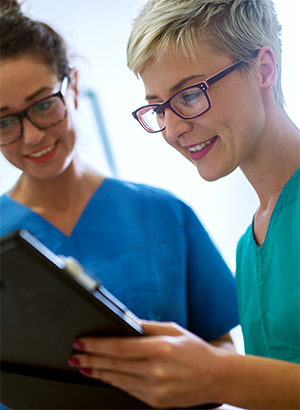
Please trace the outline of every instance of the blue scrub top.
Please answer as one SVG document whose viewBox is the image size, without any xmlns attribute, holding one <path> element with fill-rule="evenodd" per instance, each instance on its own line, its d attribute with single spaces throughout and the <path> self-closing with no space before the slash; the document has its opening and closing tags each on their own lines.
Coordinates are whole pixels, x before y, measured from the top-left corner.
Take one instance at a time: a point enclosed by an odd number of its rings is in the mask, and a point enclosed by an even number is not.
<svg viewBox="0 0 300 410">
<path fill-rule="evenodd" d="M 140 318 L 162 321 L 174 321 L 209 341 L 217 338 L 226 333 L 239 323 L 236 290 L 233 276 L 194 212 L 183 202 L 168 192 L 152 187 L 107 178 L 92 197 L 70 236 L 65 235 L 42 217 L 27 207 L 13 200 L 6 195 L 0 196 L 1 236 L 16 229 L 26 229 L 55 253 L 74 257 L 100 280 L 106 288 L 120 300 Z"/>
</svg>

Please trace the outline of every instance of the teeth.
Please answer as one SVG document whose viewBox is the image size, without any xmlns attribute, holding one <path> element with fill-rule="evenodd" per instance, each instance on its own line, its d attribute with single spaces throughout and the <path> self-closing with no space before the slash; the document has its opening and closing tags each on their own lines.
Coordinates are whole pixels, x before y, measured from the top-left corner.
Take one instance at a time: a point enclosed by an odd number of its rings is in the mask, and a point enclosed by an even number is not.
<svg viewBox="0 0 300 410">
<path fill-rule="evenodd" d="M 39 158 L 48 153 L 54 148 L 55 144 L 52 145 L 52 146 L 38 152 L 33 154 L 29 155 L 30 158 Z"/>
<path fill-rule="evenodd" d="M 214 137 L 210 140 L 206 141 L 205 143 L 199 144 L 193 147 L 189 148 L 189 151 L 193 152 L 197 152 L 200 151 L 208 145 L 212 143 L 217 137 L 216 136 Z"/>
</svg>

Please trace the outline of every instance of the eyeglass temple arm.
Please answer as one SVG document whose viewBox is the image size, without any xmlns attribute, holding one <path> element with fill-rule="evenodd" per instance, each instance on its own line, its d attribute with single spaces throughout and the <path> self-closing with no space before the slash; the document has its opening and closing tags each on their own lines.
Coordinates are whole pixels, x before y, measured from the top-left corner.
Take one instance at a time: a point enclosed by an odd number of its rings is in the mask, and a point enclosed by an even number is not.
<svg viewBox="0 0 300 410">
<path fill-rule="evenodd" d="M 67 90 L 69 82 L 69 80 L 68 76 L 65 76 L 62 81 L 61 85 L 60 92 L 62 95 L 63 96 L 65 96 L 65 94 Z"/>
<path fill-rule="evenodd" d="M 239 61 L 226 68 L 228 69 L 223 70 L 216 74 L 206 80 L 206 83 L 210 86 L 212 85 L 230 73 L 241 66 L 242 65 L 246 63 L 243 61 Z"/>
</svg>

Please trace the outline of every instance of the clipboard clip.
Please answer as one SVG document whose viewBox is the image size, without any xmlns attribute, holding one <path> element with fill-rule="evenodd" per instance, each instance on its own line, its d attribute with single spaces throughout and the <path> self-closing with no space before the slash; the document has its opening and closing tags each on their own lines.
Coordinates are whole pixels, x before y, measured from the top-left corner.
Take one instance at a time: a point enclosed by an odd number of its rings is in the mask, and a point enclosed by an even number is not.
<svg viewBox="0 0 300 410">
<path fill-rule="evenodd" d="M 63 261 L 65 266 L 64 267 L 64 271 L 71 276 L 82 285 L 90 291 L 94 291 L 98 289 L 100 284 L 90 275 L 86 272 L 78 261 L 74 258 L 70 256 L 67 257 L 62 255 L 58 255 Z"/>
</svg>

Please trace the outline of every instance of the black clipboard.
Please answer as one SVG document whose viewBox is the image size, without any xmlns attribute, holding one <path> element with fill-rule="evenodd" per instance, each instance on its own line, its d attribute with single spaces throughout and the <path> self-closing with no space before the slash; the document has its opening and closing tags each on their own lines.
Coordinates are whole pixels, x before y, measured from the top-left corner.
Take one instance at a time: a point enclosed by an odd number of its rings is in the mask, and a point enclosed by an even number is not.
<svg viewBox="0 0 300 410">
<path fill-rule="evenodd" d="M 72 342 L 80 336 L 143 336 L 143 332 L 139 319 L 130 311 L 74 259 L 56 255 L 26 230 L 18 230 L 2 237 L 0 243 L 1 257 L 0 261 L 1 267 L 0 285 L 1 295 L 1 316 L 0 320 L 1 330 L 1 372 L 0 377 L 1 390 L 0 403 L 11 409 L 149 409 L 150 407 L 120 390 L 83 376 L 75 369 L 69 367 L 67 362 L 72 352 Z M 197 406 L 197 408 L 212 408 L 216 405 Z"/>
</svg>

